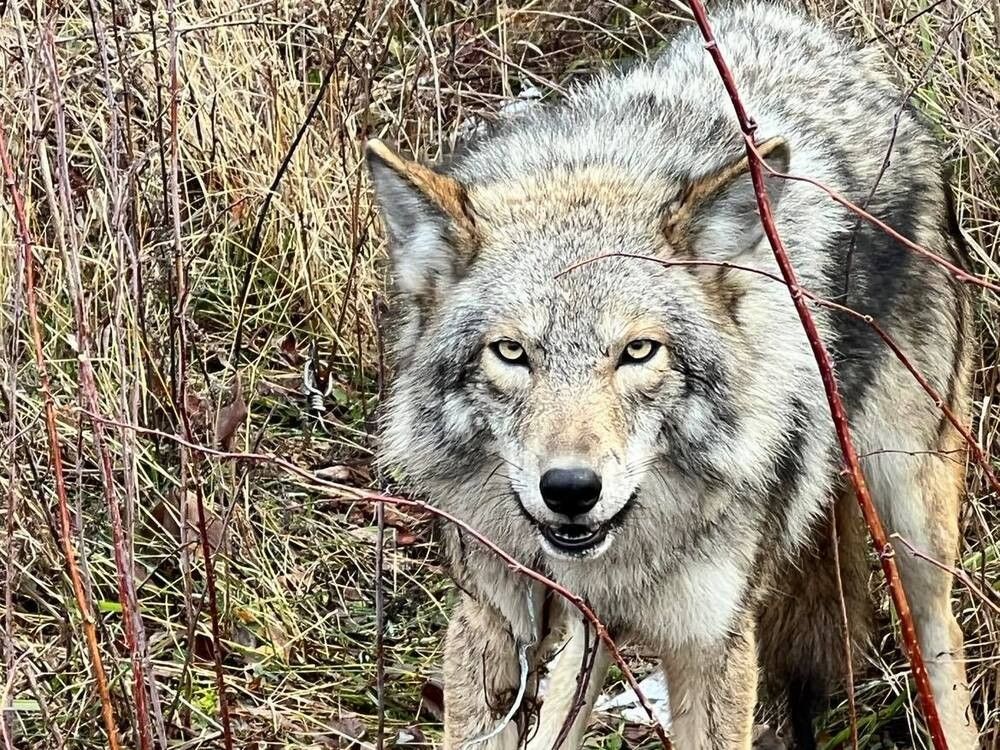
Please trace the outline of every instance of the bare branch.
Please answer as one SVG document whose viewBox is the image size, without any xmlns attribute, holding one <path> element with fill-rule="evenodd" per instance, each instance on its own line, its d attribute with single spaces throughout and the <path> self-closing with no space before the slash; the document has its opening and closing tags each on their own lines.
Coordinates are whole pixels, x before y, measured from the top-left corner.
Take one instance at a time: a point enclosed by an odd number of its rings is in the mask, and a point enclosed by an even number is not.
<svg viewBox="0 0 1000 750">
<path fill-rule="evenodd" d="M 168 71 L 170 88 L 169 109 L 170 177 L 170 197 L 176 293 L 176 320 L 178 341 L 177 356 L 177 408 L 185 437 L 190 439 L 193 433 L 187 406 L 187 347 L 186 308 L 188 297 L 185 260 L 182 250 L 179 186 L 179 160 L 178 107 L 179 89 L 178 66 L 178 32 L 176 22 L 175 0 L 167 0 L 169 32 L 169 50 Z M 216 592 L 216 579 L 210 539 L 208 535 L 202 485 L 197 477 L 193 477 L 197 514 L 197 523 L 204 561 L 206 590 L 211 628 L 214 666 L 225 750 L 233 750 L 233 736 L 221 654 L 221 631 Z M 180 483 L 182 504 L 186 498 L 191 457 L 182 449 L 180 465 Z M 194 622 L 189 622 L 189 628 L 193 628 Z M 188 527 L 185 521 L 181 527 Z"/>
<path fill-rule="evenodd" d="M 968 272 L 944 258 L 906 237 L 884 222 L 863 209 L 838 192 L 819 181 L 805 176 L 783 173 L 772 168 L 758 153 L 752 135 L 745 134 L 746 147 L 751 157 L 751 163 L 756 163 L 771 176 L 809 184 L 821 190 L 834 200 L 912 251 L 925 257 L 946 270 L 958 280 L 963 283 L 984 288 L 994 292 L 1000 292 L 1000 286 Z"/>
<path fill-rule="evenodd" d="M 764 163 L 754 145 L 756 126 L 747 113 L 737 90 L 733 76 L 716 41 L 701 0 L 691 0 L 690 4 L 697 23 L 731 100 L 746 142 L 747 155 L 762 225 L 792 299 L 818 365 L 846 467 L 876 552 L 879 557 L 899 621 L 905 648 L 920 698 L 926 724 L 936 750 L 946 750 L 947 746 L 913 621 L 892 548 L 871 497 L 852 439 L 846 411 L 839 392 L 832 361 L 799 286 L 797 277 L 775 224 L 764 180 Z M 949 268 L 959 278 L 967 277 L 982 285 L 987 284 L 902 237 L 872 216 L 872 221 L 910 247 Z M 848 202 L 831 191 L 826 191 L 839 202 Z"/>
<path fill-rule="evenodd" d="M 627 683 L 635 693 L 643 709 L 654 724 L 654 731 L 665 750 L 672 750 L 672 745 L 653 708 L 608 630 L 584 599 L 543 574 L 523 564 L 490 539 L 460 518 L 427 502 L 409 498 L 393 496 L 336 483 L 307 470 L 279 456 L 256 452 L 238 452 L 226 451 L 195 443 L 185 437 L 154 429 L 103 418 L 105 423 L 170 440 L 192 451 L 228 460 L 238 460 L 268 463 L 277 466 L 315 486 L 337 491 L 341 499 L 346 496 L 360 502 L 379 503 L 423 511 L 453 524 L 502 560 L 510 570 L 537 582 L 560 596 L 576 609 L 594 628 L 598 638 L 604 643 Z"/>
<path fill-rule="evenodd" d="M 32 240 L 25 213 L 23 198 L 17 184 L 12 162 L 8 153 L 6 128 L 0 120 L 0 161 L 13 206 L 19 241 L 23 255 L 23 265 L 28 316 L 32 335 L 37 370 L 44 401 L 44 410 L 50 457 L 57 498 L 57 511 L 60 527 L 60 540 L 87 644 L 102 712 L 102 717 L 110 750 L 119 750 L 120 746 L 115 716 L 102 657 L 98 643 L 92 606 L 77 562 L 72 540 L 72 527 L 62 459 L 62 448 L 56 425 L 56 408 L 44 355 L 35 288 L 35 277 Z"/>
</svg>

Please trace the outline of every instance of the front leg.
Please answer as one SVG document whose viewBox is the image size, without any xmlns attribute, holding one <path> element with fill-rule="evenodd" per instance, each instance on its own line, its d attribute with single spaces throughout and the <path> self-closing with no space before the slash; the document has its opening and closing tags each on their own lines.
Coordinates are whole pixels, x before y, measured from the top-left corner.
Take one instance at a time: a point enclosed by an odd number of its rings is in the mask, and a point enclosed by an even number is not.
<svg viewBox="0 0 1000 750">
<path fill-rule="evenodd" d="M 607 649 L 588 624 L 584 622 L 576 612 L 567 613 L 569 637 L 557 656 L 550 675 L 548 692 L 543 702 L 537 724 L 528 741 L 527 750 L 575 750 L 579 748 L 610 663 L 610 657 Z"/>
<path fill-rule="evenodd" d="M 754 627 L 752 622 L 748 622 L 722 641 L 709 646 L 682 648 L 663 658 L 663 666 L 667 679 L 672 715 L 672 736 L 675 746 L 684 750 L 751 750 L 753 741 L 753 721 L 757 695 L 758 674 Z"/>
<path fill-rule="evenodd" d="M 508 624 L 494 609 L 464 594 L 449 623 L 445 644 L 444 673 L 444 750 L 464 750 L 467 743 L 484 737 L 494 730 L 510 708 L 522 679 L 518 656 L 518 649 Z M 518 746 L 519 734 L 517 722 L 512 721 L 488 739 L 469 746 L 467 750 L 514 750 Z"/>
</svg>

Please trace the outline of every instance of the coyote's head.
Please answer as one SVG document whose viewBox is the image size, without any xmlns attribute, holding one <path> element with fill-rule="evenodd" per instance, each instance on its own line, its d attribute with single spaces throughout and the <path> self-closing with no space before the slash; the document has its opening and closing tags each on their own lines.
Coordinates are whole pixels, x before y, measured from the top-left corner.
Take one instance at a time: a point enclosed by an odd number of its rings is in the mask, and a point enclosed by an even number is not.
<svg viewBox="0 0 1000 750">
<path fill-rule="evenodd" d="M 745 157 L 732 156 L 697 172 L 653 170 L 639 157 L 623 164 L 543 162 L 534 170 L 506 174 L 502 164 L 477 164 L 474 155 L 440 171 L 402 158 L 379 141 L 368 142 L 368 160 L 388 237 L 396 299 L 395 379 L 383 419 L 383 461 L 402 470 L 415 487 L 472 522 L 531 543 L 552 558 L 596 557 L 627 535 L 636 514 L 655 512 L 664 524 L 693 511 L 677 499 L 681 487 L 700 487 L 715 480 L 717 455 L 709 447 L 725 442 L 737 419 L 731 391 L 740 374 L 728 352 L 746 344 L 738 340 L 739 285 L 719 267 L 670 267 L 609 253 L 654 256 L 666 260 L 729 260 L 751 250 L 762 237 Z M 781 170 L 789 155 L 782 139 L 762 143 L 761 150 Z"/>
</svg>

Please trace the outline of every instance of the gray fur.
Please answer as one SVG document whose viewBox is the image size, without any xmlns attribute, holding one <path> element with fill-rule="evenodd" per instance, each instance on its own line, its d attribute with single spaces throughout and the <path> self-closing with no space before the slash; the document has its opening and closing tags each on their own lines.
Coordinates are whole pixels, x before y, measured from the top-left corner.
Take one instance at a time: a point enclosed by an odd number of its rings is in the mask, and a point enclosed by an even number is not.
<svg viewBox="0 0 1000 750">
<path fill-rule="evenodd" d="M 666 240 L 662 224 L 691 186 L 739 161 L 744 149 L 731 104 L 696 30 L 689 27 L 655 60 L 575 88 L 562 103 L 531 108 L 435 169 L 457 182 L 468 217 L 448 215 L 377 157 L 371 172 L 389 236 L 396 301 L 395 377 L 383 412 L 381 461 L 402 471 L 411 489 L 461 517 L 520 559 L 585 597 L 614 632 L 660 654 L 691 696 L 707 713 L 675 705 L 675 731 L 698 747 L 744 747 L 748 736 L 737 717 L 721 729 L 711 707 L 737 704 L 746 696 L 692 675 L 718 655 L 753 683 L 754 623 L 784 569 L 809 559 L 835 496 L 843 492 L 839 454 L 818 370 L 785 286 L 739 270 L 662 266 L 639 260 L 608 257 L 563 274 L 571 265 L 610 252 L 731 261 L 777 273 L 769 246 L 762 236 L 747 175 L 738 177 L 697 207 L 683 248 Z M 790 151 L 776 151 L 775 168 L 814 178 L 863 204 L 889 143 L 901 94 L 875 57 L 783 6 L 749 3 L 717 12 L 712 23 L 762 140 L 783 137 Z M 811 185 L 770 179 L 777 224 L 804 287 L 874 316 L 955 409 L 968 410 L 967 302 L 946 274 L 866 224 L 852 241 L 855 218 Z M 944 439 L 940 415 L 866 325 L 814 308 L 825 341 L 832 351 L 860 453 L 889 449 L 936 450 Z M 909 110 L 900 119 L 891 163 L 869 208 L 903 233 L 955 262 L 962 262 L 948 230 L 948 210 L 937 146 L 924 124 Z M 611 544 L 599 555 L 578 559 L 552 556 L 540 542 L 537 523 L 556 523 L 537 496 L 544 467 L 568 460 L 588 462 L 603 469 L 606 494 L 590 514 L 594 522 L 612 522 Z M 519 642 L 535 640 L 522 602 L 525 583 L 475 543 L 444 529 L 453 569 L 471 607 L 480 606 Z M 953 539 L 935 542 L 941 504 L 920 493 L 920 472 L 940 472 L 934 458 L 880 457 L 868 463 L 882 514 L 893 527 L 910 529 L 933 552 L 953 557 Z M 653 385 L 622 386 L 614 366 L 623 329 L 638 319 L 653 320 L 664 333 L 666 355 Z M 498 387 L 491 343 L 503 327 L 516 329 L 532 365 L 514 385 Z M 946 699 L 952 747 L 974 748 L 964 688 Z M 452 746 L 484 721 L 463 716 L 446 729 Z M 467 219 L 477 239 L 474 248 L 456 248 L 456 227 Z M 942 628 L 939 591 L 927 633 Z"/>
</svg>

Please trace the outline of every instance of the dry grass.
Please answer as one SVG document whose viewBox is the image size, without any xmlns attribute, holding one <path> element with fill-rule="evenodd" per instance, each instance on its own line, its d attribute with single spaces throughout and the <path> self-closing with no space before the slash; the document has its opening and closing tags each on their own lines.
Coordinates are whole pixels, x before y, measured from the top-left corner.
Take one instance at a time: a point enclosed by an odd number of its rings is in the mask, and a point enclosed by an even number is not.
<svg viewBox="0 0 1000 750">
<path fill-rule="evenodd" d="M 74 300 L 82 299 L 103 416 L 177 435 L 187 411 L 196 441 L 235 450 L 265 450 L 360 485 L 370 483 L 368 430 L 381 379 L 377 327 L 380 245 L 360 157 L 362 139 L 377 134 L 429 158 L 448 148 L 462 122 L 491 115 L 529 85 L 551 95 L 605 61 L 652 52 L 684 13 L 668 5 L 533 1 L 514 11 L 504 3 L 368 2 L 348 30 L 353 4 L 182 2 L 176 5 L 178 190 L 170 188 L 170 42 L 167 10 L 125 0 L 98 4 L 101 22 L 95 34 L 87 2 L 55 6 L 12 0 L 2 2 L 0 104 L 36 245 L 42 327 L 82 571 L 88 583 L 125 746 L 136 747 L 130 671 L 95 426 L 81 411 Z M 220 715 L 202 555 L 194 522 L 199 493 L 207 509 L 215 557 L 224 678 L 238 747 L 333 747 L 365 726 L 372 742 L 376 701 L 373 514 L 262 465 L 185 455 L 191 480 L 182 485 L 181 451 L 169 438 L 106 425 L 103 433 L 113 460 L 112 495 L 123 510 L 162 719 L 152 723 L 176 748 L 220 746 Z M 4 572 L 2 692 L 11 747 L 104 747 L 98 701 L 53 516 L 54 488 L 44 433 L 38 375 L 31 356 L 14 224 L 6 197 L 0 220 L 0 381 L 0 486 L 4 499 Z M 979 271 L 996 280 L 1000 249 L 1000 5 L 959 0 L 944 3 L 813 0 L 809 7 L 883 49 L 950 146 L 962 219 Z M 437 721 L 421 701 L 421 687 L 435 669 L 450 590 L 434 557 L 425 520 L 391 513 L 386 554 L 386 702 L 388 733 L 416 725 L 433 739 Z M 907 738 L 909 695 L 900 658 L 889 637 L 857 687 L 866 733 Z M 980 598 L 961 595 L 979 708 L 992 727 L 1000 723 L 1000 620 Z M 1000 573 L 997 508 L 976 476 L 971 481 L 965 566 L 982 590 L 994 592 Z M 984 446 L 997 441 L 997 319 L 984 295 L 977 428 Z M 262 202 L 346 31 L 345 52 L 273 199 L 255 253 L 252 233 Z M 329 388 L 318 411 L 303 396 L 303 371 L 314 347 Z M 178 241 L 189 293 L 178 301 L 174 243 Z M 839 708 L 827 720 L 831 748 L 846 724 Z M 623 737 L 613 725 L 593 740 L 615 748 Z M 242 317 L 241 360 L 234 362 L 234 343 Z M 183 390 L 178 375 L 181 351 L 186 362 Z M 79 264 L 79 295 L 74 295 L 73 268 Z"/>
</svg>

